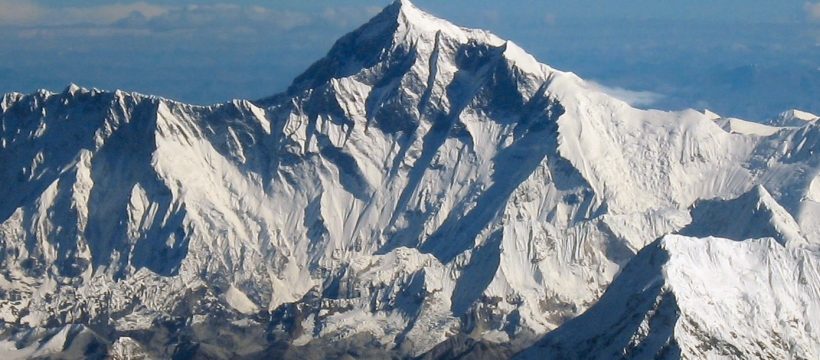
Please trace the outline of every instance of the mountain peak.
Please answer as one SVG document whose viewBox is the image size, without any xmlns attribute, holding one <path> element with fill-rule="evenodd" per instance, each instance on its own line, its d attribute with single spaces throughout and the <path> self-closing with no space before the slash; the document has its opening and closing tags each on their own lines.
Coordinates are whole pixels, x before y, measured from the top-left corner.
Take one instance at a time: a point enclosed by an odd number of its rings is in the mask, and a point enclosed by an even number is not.
<svg viewBox="0 0 820 360">
<path fill-rule="evenodd" d="M 406 11 L 408 10 L 412 12 L 413 11 L 420 11 L 411 1 L 407 0 L 395 0 L 391 6 L 397 7 L 400 11 Z"/>
<path fill-rule="evenodd" d="M 712 120 L 718 120 L 722 118 L 722 116 L 714 112 L 709 109 L 703 109 L 702 113 L 709 119 Z"/>
<path fill-rule="evenodd" d="M 770 120 L 768 123 L 772 125 L 779 126 L 788 126 L 797 127 L 802 126 L 819 118 L 817 115 L 804 111 L 796 109 L 790 109 L 792 110 L 785 111 L 781 113 L 775 118 Z"/>
<path fill-rule="evenodd" d="M 497 46 L 503 45 L 505 41 L 485 30 L 467 28 L 456 25 L 447 20 L 438 17 L 423 10 L 407 0 L 397 0 L 386 8 L 357 31 L 386 23 L 394 25 L 393 33 L 397 43 L 404 42 L 415 42 L 421 40 L 433 41 L 439 32 L 464 44 L 471 40 Z"/>
<path fill-rule="evenodd" d="M 296 79 L 286 93 L 290 95 L 310 89 L 314 89 L 332 79 L 347 77 L 374 67 L 380 64 L 397 64 L 415 57 L 430 57 L 436 50 L 438 41 L 443 38 L 454 44 L 478 43 L 493 47 L 502 47 L 508 42 L 484 30 L 464 28 L 425 12 L 406 0 L 398 0 L 388 6 L 362 26 L 339 39 L 333 46 L 326 56 L 315 63 Z M 265 103 L 272 99 L 266 99 L 261 102 Z"/>
<path fill-rule="evenodd" d="M 796 109 L 791 109 L 780 114 L 780 118 L 790 118 L 802 120 L 806 121 L 810 121 L 818 118 L 817 116 L 811 113 Z"/>
<path fill-rule="evenodd" d="M 403 0 L 399 0 L 389 7 L 387 11 L 395 15 L 398 22 L 403 25 L 426 32 L 434 32 L 445 30 L 452 32 L 457 32 L 462 30 L 448 21 L 441 19 L 422 10 L 409 1 Z"/>
<path fill-rule="evenodd" d="M 775 239 L 782 245 L 798 246 L 806 242 L 795 219 L 781 206 L 763 186 L 757 185 L 745 193 L 734 199 L 715 199 L 698 201 L 692 208 L 692 223 L 679 232 L 684 235 L 699 237 L 716 236 L 740 241 L 745 239 L 771 237 Z"/>
<path fill-rule="evenodd" d="M 615 279 L 601 299 L 584 314 L 545 336 L 537 345 L 519 354 L 518 359 L 601 358 L 623 357 L 628 358 L 817 358 L 816 333 L 796 331 L 792 329 L 816 328 L 818 323 L 813 306 L 818 300 L 818 279 L 804 274 L 817 270 L 817 258 L 809 252 L 792 252 L 779 246 L 769 239 L 734 241 L 714 237 L 696 238 L 668 235 L 642 249 Z"/>
<path fill-rule="evenodd" d="M 83 94 L 93 91 L 91 90 L 83 87 L 76 84 L 72 82 L 67 86 L 64 89 L 62 93 L 64 95 L 71 95 L 73 96 L 79 94 Z"/>
<path fill-rule="evenodd" d="M 423 12 L 407 1 L 398 1 L 340 41 L 266 108 L 238 100 L 210 106 L 189 105 L 158 97 L 69 86 L 64 93 L 6 94 L 0 105 L 0 293 L 18 300 L 0 302 L 0 353 L 25 359 L 27 349 L 63 350 L 69 358 L 92 340 L 93 331 L 58 330 L 76 323 L 101 331 L 99 349 L 133 357 L 145 352 L 157 357 L 338 357 L 353 352 L 371 357 L 416 357 L 433 348 L 432 357 L 500 357 L 552 330 L 597 302 L 617 274 L 626 274 L 610 294 L 620 294 L 599 311 L 616 318 L 595 318 L 570 335 L 602 340 L 602 350 L 568 344 L 591 357 L 642 357 L 608 347 L 658 323 L 664 331 L 639 345 L 673 332 L 680 343 L 713 346 L 711 339 L 678 337 L 673 320 L 691 313 L 710 315 L 698 326 L 749 324 L 746 319 L 703 312 L 698 304 L 655 301 L 666 283 L 688 300 L 704 298 L 719 306 L 723 291 L 707 291 L 716 280 L 733 279 L 728 289 L 742 288 L 741 301 L 802 279 L 752 283 L 731 277 L 734 263 L 768 271 L 764 255 L 731 263 L 748 238 L 771 237 L 788 246 L 817 243 L 815 202 L 820 196 L 816 159 L 819 124 L 781 131 L 770 137 L 731 136 L 694 111 L 668 112 L 640 110 L 607 95 L 573 74 L 550 69 L 514 44 L 484 31 L 463 28 Z M 768 344 L 818 344 L 817 338 L 793 338 L 792 313 L 778 313 L 778 301 L 765 320 L 792 332 L 752 333 L 746 338 Z M 624 267 L 646 243 L 682 228 L 698 237 L 722 236 L 739 242 L 715 241 L 715 250 L 687 238 L 658 242 Z M 775 274 L 811 278 L 794 295 L 818 288 L 815 264 L 799 274 L 790 260 L 773 260 Z M 683 291 L 688 263 L 702 292 Z M 756 249 L 787 255 L 792 251 L 765 239 Z M 807 309 L 818 309 L 816 292 L 803 303 Z M 706 358 L 712 353 L 692 352 L 683 357 Z M 620 326 L 622 318 L 640 331 Z M 755 306 L 741 312 L 756 317 Z M 460 356 L 461 349 L 483 353 Z M 739 315 L 732 306 L 718 309 Z M 793 216 L 778 201 L 797 211 Z M 729 344 L 749 344 L 729 338 Z"/>
</svg>

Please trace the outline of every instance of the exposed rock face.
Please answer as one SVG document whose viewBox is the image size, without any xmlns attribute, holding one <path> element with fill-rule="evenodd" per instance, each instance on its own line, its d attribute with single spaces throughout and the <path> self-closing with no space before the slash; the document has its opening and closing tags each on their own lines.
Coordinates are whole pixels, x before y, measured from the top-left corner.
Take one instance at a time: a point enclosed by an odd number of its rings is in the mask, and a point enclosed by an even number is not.
<svg viewBox="0 0 820 360">
<path fill-rule="evenodd" d="M 701 112 L 640 111 L 595 90 L 576 76 L 539 63 L 519 47 L 484 31 L 460 28 L 401 1 L 389 6 L 366 25 L 339 40 L 327 56 L 298 77 L 287 92 L 267 99 L 200 107 L 133 93 L 108 93 L 71 86 L 61 93 L 7 94 L 0 103 L 0 309 L 6 338 L 16 338 L 15 349 L 34 347 L 27 334 L 74 324 L 86 326 L 116 354 L 143 353 L 153 357 L 188 356 L 238 357 L 311 350 L 320 354 L 344 339 L 352 351 L 373 351 L 386 356 L 420 355 L 458 333 L 471 337 L 453 344 L 507 343 L 510 349 L 525 347 L 594 304 L 618 272 L 643 247 L 665 234 L 693 228 L 689 208 L 699 200 L 736 198 L 759 185 L 771 192 L 764 202 L 800 236 L 795 248 L 811 248 L 820 241 L 817 150 L 820 127 L 816 122 L 763 137 L 727 133 Z"/>
</svg>

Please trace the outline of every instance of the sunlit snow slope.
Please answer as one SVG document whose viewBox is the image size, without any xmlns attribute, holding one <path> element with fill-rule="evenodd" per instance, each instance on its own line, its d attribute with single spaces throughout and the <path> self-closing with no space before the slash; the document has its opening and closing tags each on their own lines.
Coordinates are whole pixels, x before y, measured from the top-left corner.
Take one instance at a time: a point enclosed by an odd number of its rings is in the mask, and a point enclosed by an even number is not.
<svg viewBox="0 0 820 360">
<path fill-rule="evenodd" d="M 71 86 L 61 93 L 7 94 L 0 103 L 0 311 L 3 320 L 2 351 L 27 351 L 76 324 L 111 353 L 145 353 L 156 357 L 205 355 L 226 358 L 283 351 L 338 351 L 322 347 L 331 342 L 419 355 L 456 334 L 515 347 L 526 346 L 596 303 L 614 277 L 640 249 L 666 234 L 697 230 L 698 236 L 744 233 L 728 224 L 712 235 L 699 209 L 741 197 L 739 209 L 759 206 L 767 221 L 759 227 L 794 251 L 813 251 L 820 240 L 819 123 L 810 121 L 799 127 L 783 127 L 766 136 L 726 132 L 714 119 L 695 111 L 669 112 L 639 110 L 602 93 L 579 77 L 544 66 L 516 45 L 484 31 L 460 28 L 400 0 L 335 44 L 326 57 L 315 63 L 284 93 L 266 99 L 200 107 L 133 93 L 90 90 Z"/>
<path fill-rule="evenodd" d="M 671 235 L 645 247 L 615 280 L 599 302 L 584 314 L 549 334 L 535 346 L 520 354 L 518 358 L 546 359 L 681 358 L 816 359 L 820 354 L 820 280 L 820 263 L 817 254 L 801 249 L 787 249 L 771 239 L 736 241 L 712 237 L 700 239 Z"/>
</svg>

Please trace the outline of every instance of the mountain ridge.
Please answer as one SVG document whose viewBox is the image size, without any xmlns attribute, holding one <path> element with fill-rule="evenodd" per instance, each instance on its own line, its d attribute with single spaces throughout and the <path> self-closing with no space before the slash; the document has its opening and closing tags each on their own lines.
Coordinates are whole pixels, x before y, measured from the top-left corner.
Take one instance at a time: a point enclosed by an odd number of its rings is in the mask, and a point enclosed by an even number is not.
<svg viewBox="0 0 820 360">
<path fill-rule="evenodd" d="M 599 303 L 586 313 L 546 336 L 537 346 L 518 354 L 516 358 L 568 358 L 601 359 L 621 356 L 631 358 L 677 358 L 689 356 L 723 358 L 759 358 L 764 357 L 811 358 L 817 355 L 818 347 L 816 316 L 811 316 L 820 294 L 816 276 L 818 263 L 816 254 L 802 249 L 788 249 L 772 239 L 747 239 L 740 241 L 710 237 L 699 239 L 670 234 L 646 247 L 613 283 Z M 715 316 L 730 317 L 729 321 L 711 321 Z M 759 285 L 754 287 L 736 285 L 741 282 Z M 755 335 L 741 334 L 740 330 L 753 332 Z M 711 256 L 702 256 L 703 251 Z"/>
<path fill-rule="evenodd" d="M 713 198 L 733 199 L 761 185 L 768 189 L 767 204 L 788 213 L 808 247 L 820 241 L 820 227 L 812 227 L 820 208 L 813 194 L 818 173 L 818 123 L 762 137 L 728 133 L 707 116 L 694 111 L 670 112 L 638 110 L 595 90 L 578 77 L 541 64 L 512 43 L 481 31 L 466 30 L 424 13 L 407 1 L 399 1 L 341 40 L 283 94 L 257 101 L 237 100 L 210 106 L 193 106 L 161 98 L 117 91 L 110 93 L 70 86 L 62 92 L 4 95 L 0 117 L 0 160 L 8 165 L 0 171 L 0 228 L 3 302 L 0 309 L 5 324 L 15 324 L 3 335 L 27 346 L 50 335 L 42 330 L 83 323 L 115 351 L 143 351 L 157 357 L 187 354 L 239 357 L 286 350 L 328 352 L 334 342 L 344 342 L 352 349 L 388 350 L 409 356 L 421 355 L 449 339 L 507 344 L 518 351 L 595 304 L 618 273 L 644 246 L 697 220 L 692 204 Z"/>
</svg>

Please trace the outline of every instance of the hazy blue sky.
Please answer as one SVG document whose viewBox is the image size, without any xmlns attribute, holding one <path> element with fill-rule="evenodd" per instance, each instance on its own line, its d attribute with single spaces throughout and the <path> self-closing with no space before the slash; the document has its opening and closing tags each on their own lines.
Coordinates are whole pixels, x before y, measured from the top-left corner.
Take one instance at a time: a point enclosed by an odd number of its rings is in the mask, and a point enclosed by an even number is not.
<svg viewBox="0 0 820 360">
<path fill-rule="evenodd" d="M 521 45 L 541 61 L 612 87 L 626 88 L 640 92 L 634 98 L 638 105 L 662 108 L 707 107 L 724 114 L 759 119 L 792 107 L 820 113 L 820 3 L 797 0 L 596 0 L 512 1 L 464 0 L 446 1 L 416 0 L 417 6 L 461 25 L 486 28 Z M 262 1 L 179 1 L 157 0 L 132 1 L 0 0 L 0 92 L 15 91 L 29 92 L 37 88 L 60 89 L 70 82 L 90 87 L 134 90 L 196 103 L 220 102 L 233 98 L 261 98 L 283 90 L 295 76 L 324 54 L 336 39 L 367 20 L 391 1 L 350 0 Z"/>
</svg>

